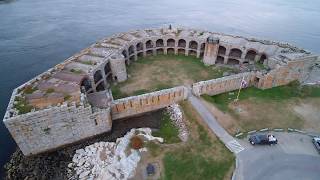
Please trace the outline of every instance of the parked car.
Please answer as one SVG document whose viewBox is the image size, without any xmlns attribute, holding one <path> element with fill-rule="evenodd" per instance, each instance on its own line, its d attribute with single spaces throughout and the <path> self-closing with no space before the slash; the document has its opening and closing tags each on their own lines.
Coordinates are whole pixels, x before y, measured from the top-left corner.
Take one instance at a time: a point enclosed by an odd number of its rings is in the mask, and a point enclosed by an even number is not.
<svg viewBox="0 0 320 180">
<path fill-rule="evenodd" d="M 313 136 L 312 141 L 315 147 L 318 151 L 320 154 L 320 137 L 314 137 Z"/>
<path fill-rule="evenodd" d="M 249 137 L 249 140 L 250 144 L 254 145 L 259 144 L 269 144 L 267 145 L 277 144 L 278 140 L 273 136 L 275 135 L 269 134 L 254 134 Z"/>
</svg>

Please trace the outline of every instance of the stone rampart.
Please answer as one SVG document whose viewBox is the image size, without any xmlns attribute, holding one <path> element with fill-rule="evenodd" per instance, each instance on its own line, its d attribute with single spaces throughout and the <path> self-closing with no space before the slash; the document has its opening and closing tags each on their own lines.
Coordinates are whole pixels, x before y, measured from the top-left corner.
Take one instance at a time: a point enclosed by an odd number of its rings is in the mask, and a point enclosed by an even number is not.
<svg viewBox="0 0 320 180">
<path fill-rule="evenodd" d="M 112 102 L 111 107 L 111 112 L 112 120 L 120 119 L 121 118 L 128 117 L 155 110 L 163 108 L 167 106 L 178 102 L 186 99 L 188 95 L 188 91 L 186 87 L 182 86 L 178 86 L 180 87 L 176 87 L 168 89 L 158 91 L 141 95 L 128 97 L 126 98 L 116 100 Z"/>
<path fill-rule="evenodd" d="M 31 155 L 58 148 L 59 147 L 65 145 L 105 132 L 110 131 L 112 124 L 110 114 L 110 108 L 105 109 L 94 112 L 93 111 L 90 105 L 86 105 L 79 106 L 73 105 L 71 106 L 63 105 L 58 107 L 54 107 L 17 116 L 7 119 L 3 119 L 6 126 L 15 140 L 24 155 Z"/>
<path fill-rule="evenodd" d="M 239 89 L 242 78 L 248 83 L 248 86 L 252 85 L 255 77 L 255 72 L 245 72 L 247 73 L 242 73 L 225 77 L 210 80 L 206 81 L 201 81 L 193 84 L 193 86 L 192 90 L 194 95 L 199 96 L 204 95 L 202 94 L 213 95 L 220 94 L 226 92 L 232 91 L 238 89 Z"/>
</svg>

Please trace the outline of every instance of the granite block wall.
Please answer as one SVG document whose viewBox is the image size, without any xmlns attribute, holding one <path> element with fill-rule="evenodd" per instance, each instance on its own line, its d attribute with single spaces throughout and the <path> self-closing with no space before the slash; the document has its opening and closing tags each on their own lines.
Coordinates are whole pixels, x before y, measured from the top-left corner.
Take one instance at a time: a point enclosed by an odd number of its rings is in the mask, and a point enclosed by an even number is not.
<svg viewBox="0 0 320 180">
<path fill-rule="evenodd" d="M 202 94 L 213 95 L 220 94 L 226 92 L 232 91 L 238 89 L 239 89 L 242 78 L 248 83 L 248 86 L 252 85 L 253 82 L 255 77 L 255 72 L 245 72 L 247 73 L 242 73 L 225 77 L 210 80 L 206 81 L 201 81 L 193 84 L 193 86 L 192 90 L 194 95 L 199 96 L 204 95 Z"/>
<path fill-rule="evenodd" d="M 174 88 L 157 91 L 154 92 L 141 95 L 128 97 L 126 98 L 116 100 L 112 102 L 111 107 L 111 112 L 112 120 L 120 119 L 126 117 L 128 117 L 147 112 L 163 108 L 169 105 L 186 99 L 188 95 L 188 91 L 186 87 L 182 86 L 178 86 L 180 87 L 174 87 Z"/>
<path fill-rule="evenodd" d="M 93 112 L 93 111 L 90 105 L 84 106 L 85 105 L 79 106 L 74 105 L 72 106 L 62 105 L 62 106 L 46 109 L 17 116 L 3 120 L 6 126 L 15 140 L 24 155 L 30 155 L 39 153 L 57 148 L 104 132 L 110 131 L 112 125 L 109 108 Z"/>
</svg>

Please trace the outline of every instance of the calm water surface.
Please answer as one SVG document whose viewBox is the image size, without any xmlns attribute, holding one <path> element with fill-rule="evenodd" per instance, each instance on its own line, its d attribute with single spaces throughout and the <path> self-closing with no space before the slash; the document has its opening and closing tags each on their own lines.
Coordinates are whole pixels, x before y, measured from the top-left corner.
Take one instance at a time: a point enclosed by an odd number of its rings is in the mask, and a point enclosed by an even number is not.
<svg viewBox="0 0 320 180">
<path fill-rule="evenodd" d="M 212 0 L 138 0 L 134 1 L 129 0 L 17 0 L 6 3 L 0 3 L 0 120 L 3 117 L 12 89 L 98 40 L 114 33 L 143 28 L 166 26 L 170 24 L 198 28 L 238 35 L 250 36 L 289 42 L 320 54 L 320 0 L 228 0 L 224 1 Z M 2 123 L 0 123 L 0 167 L 6 162 L 16 146 Z"/>
</svg>

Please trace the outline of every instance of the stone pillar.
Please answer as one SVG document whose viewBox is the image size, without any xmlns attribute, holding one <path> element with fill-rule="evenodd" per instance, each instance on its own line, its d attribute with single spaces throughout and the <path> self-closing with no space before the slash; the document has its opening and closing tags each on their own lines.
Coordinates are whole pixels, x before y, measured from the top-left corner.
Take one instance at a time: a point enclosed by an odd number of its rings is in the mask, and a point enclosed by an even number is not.
<svg viewBox="0 0 320 180">
<path fill-rule="evenodd" d="M 204 54 L 203 61 L 205 65 L 211 65 L 215 64 L 215 62 L 217 57 L 219 45 L 219 39 L 212 36 L 209 36 L 205 45 L 205 49 Z"/>
<path fill-rule="evenodd" d="M 146 43 L 144 41 L 143 46 L 143 56 L 146 57 L 146 53 L 147 49 L 146 47 Z"/>
<path fill-rule="evenodd" d="M 197 58 L 200 58 L 201 48 L 201 44 L 203 44 L 198 42 L 197 53 Z"/>
<path fill-rule="evenodd" d="M 261 54 L 257 54 L 255 57 L 254 61 L 257 62 L 260 60 L 261 56 Z"/>
<path fill-rule="evenodd" d="M 126 70 L 125 57 L 124 59 L 123 55 L 118 54 L 116 55 L 111 57 L 110 60 L 110 64 L 111 70 L 114 80 L 116 80 L 118 82 L 122 82 L 126 80 L 127 80 L 127 74 Z"/>
<path fill-rule="evenodd" d="M 224 58 L 224 64 L 227 64 L 229 57 L 230 51 L 231 49 L 227 47 L 226 48 L 226 52 Z"/>
</svg>

